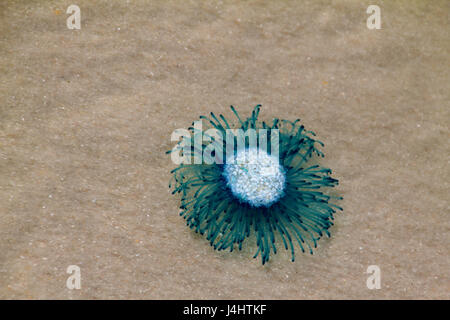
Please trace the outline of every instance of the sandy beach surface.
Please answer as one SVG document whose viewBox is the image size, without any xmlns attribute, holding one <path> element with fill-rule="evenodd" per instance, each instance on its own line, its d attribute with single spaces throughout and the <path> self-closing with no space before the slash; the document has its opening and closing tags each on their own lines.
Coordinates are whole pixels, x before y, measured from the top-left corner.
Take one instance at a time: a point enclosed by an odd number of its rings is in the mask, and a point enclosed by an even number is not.
<svg viewBox="0 0 450 320">
<path fill-rule="evenodd" d="M 366 9 L 373 1 L 124 1 L 0 1 L 0 299 L 450 299 L 449 143 L 450 105 L 450 1 L 376 1 L 381 9 L 381 30 L 368 30 Z M 290 253 L 282 250 L 263 267 L 259 259 L 251 259 L 257 247 L 251 238 L 240 252 L 215 252 L 203 236 L 193 233 L 179 216 L 179 197 L 171 196 L 168 185 L 173 164 L 165 151 L 174 147 L 169 137 L 174 129 L 187 127 L 202 114 L 221 113 L 231 118 L 230 104 L 247 117 L 256 104 L 262 104 L 261 119 L 302 119 L 302 123 L 325 143 L 323 165 L 331 168 L 340 182 L 337 192 L 343 196 L 343 212 L 337 215 L 330 239 L 321 239 L 314 255 L 298 253 L 295 263 L 290 262 Z M 66 9 L 73 3 L 81 9 L 81 30 L 68 30 Z M 381 289 L 369 290 L 366 284 L 368 266 L 377 265 L 381 271 Z M 77 265 L 81 273 L 81 289 L 69 290 L 66 285 L 68 266 Z"/>
</svg>

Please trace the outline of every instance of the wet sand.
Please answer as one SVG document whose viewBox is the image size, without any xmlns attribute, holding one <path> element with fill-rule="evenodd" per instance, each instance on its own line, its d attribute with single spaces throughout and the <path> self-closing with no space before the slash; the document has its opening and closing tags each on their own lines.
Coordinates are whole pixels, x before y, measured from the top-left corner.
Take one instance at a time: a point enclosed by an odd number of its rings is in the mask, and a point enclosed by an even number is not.
<svg viewBox="0 0 450 320">
<path fill-rule="evenodd" d="M 81 30 L 68 30 L 65 11 L 72 1 L 1 1 L 0 12 L 0 299 L 13 299 L 450 299 L 449 175 L 450 5 L 448 1 L 377 1 L 381 8 L 382 30 L 369 30 L 366 26 L 368 1 L 201 2 L 189 1 L 75 1 L 81 9 Z M 293 264 L 283 249 L 264 266 L 252 256 L 257 246 L 248 240 L 242 252 L 214 252 L 205 239 L 189 230 L 178 214 L 179 199 L 171 195 L 167 186 L 173 166 L 165 152 L 173 147 L 169 135 L 177 128 L 187 128 L 199 115 L 213 112 L 231 117 L 230 104 L 247 116 L 256 104 L 262 104 L 261 118 L 269 120 L 275 117 L 294 120 L 298 118 L 325 143 L 323 165 L 331 167 L 340 184 L 344 212 L 337 215 L 330 239 L 321 239 L 314 255 L 299 253 Z M 81 270 L 81 290 L 69 290 L 66 286 L 68 265 L 78 265 Z M 368 265 L 378 265 L 381 270 L 381 290 L 369 290 L 366 285 Z"/>
</svg>

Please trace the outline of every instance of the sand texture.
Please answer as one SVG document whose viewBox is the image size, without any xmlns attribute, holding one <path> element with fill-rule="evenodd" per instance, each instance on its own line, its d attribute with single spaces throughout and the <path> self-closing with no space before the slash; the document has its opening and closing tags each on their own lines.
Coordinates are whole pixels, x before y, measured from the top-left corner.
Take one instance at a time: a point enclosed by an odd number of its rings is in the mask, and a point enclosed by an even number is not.
<svg viewBox="0 0 450 320">
<path fill-rule="evenodd" d="M 445 299 L 450 299 L 449 145 L 450 103 L 450 1 L 377 1 L 381 8 L 382 30 L 369 30 L 366 25 L 368 1 L 138 1 L 2 1 L 0 10 L 0 299 Z M 168 183 L 173 165 L 165 151 L 174 147 L 169 137 L 174 129 L 187 127 L 202 114 L 221 113 L 231 118 L 230 104 L 246 117 L 256 104 L 262 104 L 262 120 L 302 118 L 302 123 L 325 143 L 323 165 L 331 168 L 340 182 L 337 192 L 342 195 L 344 212 L 337 215 L 330 239 L 321 239 L 314 255 L 298 253 L 296 263 L 290 262 L 290 253 L 282 250 L 263 267 L 259 259 L 251 259 L 257 247 L 253 240 L 248 241 L 241 252 L 215 252 L 203 237 L 190 231 L 179 216 L 179 198 L 170 194 Z M 81 30 L 68 30 L 66 8 L 73 3 L 81 8 Z M 369 290 L 366 285 L 368 265 L 378 265 L 381 270 L 381 290 Z M 66 288 L 67 266 L 76 264 L 81 270 L 81 290 Z"/>
</svg>

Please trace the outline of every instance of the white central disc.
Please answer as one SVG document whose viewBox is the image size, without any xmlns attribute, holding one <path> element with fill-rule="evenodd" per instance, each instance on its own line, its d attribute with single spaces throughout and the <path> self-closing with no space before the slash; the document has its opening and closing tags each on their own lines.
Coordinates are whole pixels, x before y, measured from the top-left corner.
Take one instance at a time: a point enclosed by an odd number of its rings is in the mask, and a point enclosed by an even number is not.
<svg viewBox="0 0 450 320">
<path fill-rule="evenodd" d="M 269 206 L 275 202 L 283 195 L 285 186 L 285 176 L 283 168 L 280 164 L 278 157 L 270 155 L 265 151 L 253 148 L 238 151 L 235 158 L 228 158 L 224 167 L 224 175 L 228 185 L 235 196 L 242 201 L 246 202 L 255 207 L 265 206 Z"/>
</svg>

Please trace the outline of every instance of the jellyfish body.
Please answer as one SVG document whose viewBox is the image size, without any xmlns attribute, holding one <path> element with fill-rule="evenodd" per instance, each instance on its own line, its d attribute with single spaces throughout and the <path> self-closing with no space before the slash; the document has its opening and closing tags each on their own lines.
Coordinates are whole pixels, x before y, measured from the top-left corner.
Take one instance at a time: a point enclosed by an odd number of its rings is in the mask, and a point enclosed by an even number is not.
<svg viewBox="0 0 450 320">
<path fill-rule="evenodd" d="M 313 138 L 315 134 L 311 131 L 306 131 L 303 125 L 299 125 L 299 120 L 293 121 L 274 119 L 271 124 L 258 120 L 260 104 L 244 122 L 233 107 L 231 107 L 239 123 L 233 127 L 222 114 L 217 118 L 212 112 L 210 117 L 201 117 L 225 136 L 227 129 L 235 128 L 244 129 L 276 129 L 279 133 L 279 149 L 277 155 L 272 154 L 267 148 L 253 147 L 235 148 L 231 156 L 227 154 L 225 164 L 181 164 L 172 171 L 173 177 L 173 193 L 181 194 L 181 214 L 189 227 L 200 234 L 205 234 L 214 249 L 233 251 L 235 247 L 241 249 L 244 242 L 252 233 L 255 235 L 257 248 L 254 258 L 260 255 L 263 265 L 268 261 L 271 253 L 277 253 L 277 241 L 281 241 L 285 249 L 291 251 L 291 261 L 295 260 L 295 242 L 303 252 L 308 251 L 312 254 L 317 242 L 324 234 L 330 236 L 328 229 L 333 225 L 335 211 L 343 209 L 334 203 L 343 198 L 326 194 L 326 189 L 338 185 L 338 180 L 331 177 L 331 170 L 311 163 L 311 159 L 325 156 L 316 146 L 324 144 Z M 201 152 L 208 146 L 203 144 Z M 194 134 L 195 128 L 189 128 Z M 194 146 L 194 141 L 188 145 Z"/>
<path fill-rule="evenodd" d="M 227 185 L 230 189 L 233 195 L 242 202 L 245 202 L 254 207 L 258 207 L 263 206 L 268 207 L 281 198 L 284 192 L 285 184 L 285 175 L 284 170 L 280 164 L 278 158 L 267 153 L 266 151 L 255 148 L 247 149 L 238 151 L 233 161 L 227 161 L 224 167 L 224 175 L 227 181 Z"/>
</svg>

